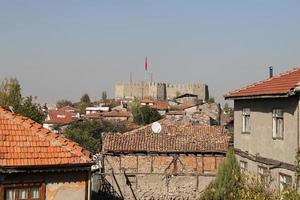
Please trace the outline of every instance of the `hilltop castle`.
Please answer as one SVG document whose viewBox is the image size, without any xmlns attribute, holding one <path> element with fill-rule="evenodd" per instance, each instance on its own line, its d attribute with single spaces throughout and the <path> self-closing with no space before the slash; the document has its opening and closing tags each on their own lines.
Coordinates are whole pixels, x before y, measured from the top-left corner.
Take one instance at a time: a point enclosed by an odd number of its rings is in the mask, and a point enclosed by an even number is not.
<svg viewBox="0 0 300 200">
<path fill-rule="evenodd" d="M 148 98 L 160 100 L 171 99 L 183 94 L 188 93 L 194 94 L 198 95 L 198 99 L 207 100 L 209 96 L 208 86 L 204 84 L 194 84 L 196 83 L 188 84 L 171 84 L 167 83 L 145 82 L 136 82 L 134 83 L 130 82 L 128 83 L 117 83 L 115 86 L 115 99 L 128 98 L 140 98 L 138 99 Z"/>
</svg>

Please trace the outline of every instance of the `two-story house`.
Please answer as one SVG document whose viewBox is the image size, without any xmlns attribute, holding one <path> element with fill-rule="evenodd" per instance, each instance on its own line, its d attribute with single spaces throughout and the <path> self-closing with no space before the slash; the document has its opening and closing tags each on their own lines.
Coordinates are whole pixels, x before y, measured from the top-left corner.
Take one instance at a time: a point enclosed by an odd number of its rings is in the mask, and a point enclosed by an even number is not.
<svg viewBox="0 0 300 200">
<path fill-rule="evenodd" d="M 281 190 L 286 185 L 291 185 L 296 182 L 294 174 L 295 164 L 295 155 L 299 152 L 300 132 L 299 126 L 300 124 L 300 112 L 299 114 L 300 101 L 299 97 L 300 91 L 300 68 L 296 68 L 292 70 L 277 76 L 272 76 L 272 72 L 268 79 L 261 81 L 237 90 L 230 92 L 223 97 L 234 100 L 234 148 L 242 170 L 246 170 L 251 173 L 257 175 L 264 181 L 268 181 L 272 180 L 271 185 Z"/>
</svg>

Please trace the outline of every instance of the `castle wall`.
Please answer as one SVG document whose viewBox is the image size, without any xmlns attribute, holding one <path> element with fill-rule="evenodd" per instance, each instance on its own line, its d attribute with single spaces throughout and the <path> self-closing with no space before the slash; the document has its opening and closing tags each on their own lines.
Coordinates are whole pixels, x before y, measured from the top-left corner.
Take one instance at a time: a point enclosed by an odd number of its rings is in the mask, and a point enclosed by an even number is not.
<svg viewBox="0 0 300 200">
<path fill-rule="evenodd" d="M 207 100 L 209 97 L 208 90 L 208 86 L 204 84 L 167 84 L 167 88 L 166 89 L 167 93 L 167 97 L 168 99 L 172 99 L 180 95 L 187 93 L 195 94 L 198 95 L 198 98 L 203 100 Z"/>
<path fill-rule="evenodd" d="M 141 98 L 166 99 L 172 99 L 180 95 L 187 93 L 189 93 L 198 95 L 199 100 L 200 99 L 207 100 L 209 97 L 208 90 L 208 86 L 204 84 L 177 84 L 155 83 L 151 83 L 140 82 L 136 83 L 120 83 L 116 84 L 115 89 L 115 98 L 118 99 L 126 97 L 137 98 Z"/>
</svg>

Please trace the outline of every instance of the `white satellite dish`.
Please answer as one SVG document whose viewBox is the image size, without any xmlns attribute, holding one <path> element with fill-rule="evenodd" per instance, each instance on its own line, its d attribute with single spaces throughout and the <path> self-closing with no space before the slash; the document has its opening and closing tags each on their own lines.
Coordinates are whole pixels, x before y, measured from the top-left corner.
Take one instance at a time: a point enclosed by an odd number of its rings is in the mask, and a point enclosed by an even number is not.
<svg viewBox="0 0 300 200">
<path fill-rule="evenodd" d="M 162 129 L 162 127 L 160 123 L 159 122 L 156 122 L 152 123 L 152 124 L 151 128 L 154 133 L 160 133 Z"/>
</svg>

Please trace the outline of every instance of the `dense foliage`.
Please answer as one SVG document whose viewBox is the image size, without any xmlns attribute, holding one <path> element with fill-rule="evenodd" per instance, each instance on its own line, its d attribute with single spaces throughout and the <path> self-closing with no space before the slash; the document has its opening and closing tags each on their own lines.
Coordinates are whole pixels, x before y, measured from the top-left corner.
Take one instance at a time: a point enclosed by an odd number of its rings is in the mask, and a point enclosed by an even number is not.
<svg viewBox="0 0 300 200">
<path fill-rule="evenodd" d="M 100 143 L 101 141 L 101 134 L 105 132 L 119 132 L 123 133 L 123 132 L 127 131 L 125 124 L 118 122 L 102 120 L 87 120 L 85 121 L 79 121 L 74 123 L 69 126 L 63 131 L 63 135 L 64 135 L 68 138 L 76 142 L 82 147 L 83 147 L 93 153 L 95 153 L 99 152 Z"/>
<path fill-rule="evenodd" d="M 162 118 L 161 117 L 161 116 L 156 109 L 152 108 L 148 106 L 136 106 L 132 108 L 132 110 L 133 118 L 134 122 L 140 125 L 144 125 L 149 124 Z"/>
<path fill-rule="evenodd" d="M 36 98 L 37 97 L 28 96 L 23 99 L 22 104 L 18 111 L 20 114 L 33 120 L 41 124 L 44 120 L 45 119 L 45 115 L 41 110 L 40 105 L 34 102 L 34 101 Z"/>
<path fill-rule="evenodd" d="M 6 109 L 10 109 L 10 108 L 16 113 L 20 114 L 33 120 L 39 123 L 42 123 L 45 117 L 44 114 L 41 109 L 40 105 L 35 102 L 36 98 L 31 96 L 26 97 L 22 97 L 21 90 L 21 86 L 17 79 L 15 78 L 11 78 L 9 79 L 5 79 L 1 82 L 0 87 L 0 106 Z"/>
<path fill-rule="evenodd" d="M 59 108 L 61 108 L 67 106 L 73 106 L 73 104 L 70 100 L 64 99 L 60 99 L 62 100 L 58 100 L 56 103 L 56 107 Z"/>
<path fill-rule="evenodd" d="M 218 171 L 217 175 L 215 179 L 202 193 L 199 200 L 279 200 L 277 199 L 286 200 L 299 200 L 300 197 L 296 190 L 292 188 L 286 188 L 283 192 L 279 193 L 278 190 L 272 189 L 269 184 L 265 184 L 260 181 L 257 177 L 253 177 L 246 173 L 241 173 L 239 167 L 238 163 L 234 155 L 234 150 L 229 150 L 226 156 L 226 158 L 221 165 Z"/>
</svg>

